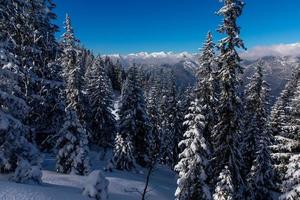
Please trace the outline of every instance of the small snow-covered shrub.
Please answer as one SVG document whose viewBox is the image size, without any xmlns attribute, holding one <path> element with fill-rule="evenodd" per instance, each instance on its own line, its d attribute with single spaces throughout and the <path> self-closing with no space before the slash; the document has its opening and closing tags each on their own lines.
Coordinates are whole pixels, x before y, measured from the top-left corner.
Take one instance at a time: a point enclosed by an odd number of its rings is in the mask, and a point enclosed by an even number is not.
<svg viewBox="0 0 300 200">
<path fill-rule="evenodd" d="M 102 173 L 101 171 L 97 170 L 96 171 L 92 171 L 87 178 L 85 185 L 83 189 L 83 193 L 82 194 L 89 197 L 94 198 L 98 200 L 107 200 L 108 198 L 108 188 L 109 182 Z"/>
<path fill-rule="evenodd" d="M 18 183 L 35 184 L 39 184 L 43 181 L 41 181 L 42 174 L 41 170 L 39 166 L 33 166 L 26 160 L 22 160 L 18 162 L 18 166 L 15 171 L 14 175 L 12 178 L 12 180 Z"/>
</svg>

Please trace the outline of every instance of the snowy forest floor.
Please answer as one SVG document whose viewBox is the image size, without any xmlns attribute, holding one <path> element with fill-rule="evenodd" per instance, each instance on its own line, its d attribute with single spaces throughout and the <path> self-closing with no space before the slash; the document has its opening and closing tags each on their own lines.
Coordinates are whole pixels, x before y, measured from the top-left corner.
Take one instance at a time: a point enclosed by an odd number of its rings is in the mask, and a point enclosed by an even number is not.
<svg viewBox="0 0 300 200">
<path fill-rule="evenodd" d="M 55 158 L 46 154 L 43 165 L 43 178 L 42 176 L 43 184 L 41 185 L 32 185 L 18 184 L 8 180 L 9 175 L 0 175 L 0 200 L 66 200 L 70 199 L 75 200 L 83 200 L 90 199 L 81 195 L 82 189 L 86 179 L 86 177 L 80 176 L 59 174 L 55 172 Z M 143 191 L 146 178 L 147 169 L 139 168 L 137 172 L 133 171 L 131 172 L 115 170 L 112 172 L 103 172 L 106 177 L 110 182 L 108 191 L 109 195 L 109 200 L 140 200 L 141 196 L 139 192 Z M 164 167 L 158 166 L 151 177 L 148 197 L 147 200 L 169 200 L 174 198 L 174 194 L 176 187 L 176 178 L 175 173 Z M 103 169 L 105 167 L 107 162 L 99 160 L 99 155 L 92 151 L 91 160 L 93 170 Z"/>
</svg>

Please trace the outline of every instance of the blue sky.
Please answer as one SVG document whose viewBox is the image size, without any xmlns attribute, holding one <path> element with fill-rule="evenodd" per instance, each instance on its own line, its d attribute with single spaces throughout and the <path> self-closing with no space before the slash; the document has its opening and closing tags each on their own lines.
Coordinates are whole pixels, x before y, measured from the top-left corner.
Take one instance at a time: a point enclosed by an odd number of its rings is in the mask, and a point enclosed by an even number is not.
<svg viewBox="0 0 300 200">
<path fill-rule="evenodd" d="M 222 19 L 214 14 L 222 5 L 218 0 L 84 0 L 53 0 L 57 5 L 55 12 L 58 16 L 56 24 L 63 28 L 63 22 L 66 12 L 71 16 L 74 29 L 77 36 L 86 47 L 92 49 L 94 52 L 104 54 L 119 53 L 124 54 L 145 51 L 149 52 L 160 51 L 167 51 L 180 52 L 184 51 L 193 52 L 197 52 L 202 45 L 203 41 L 208 30 L 213 31 L 216 40 L 221 36 L 214 31 Z M 249 48 L 259 45 L 267 45 L 283 43 L 292 43 L 300 41 L 300 0 L 245 0 L 246 4 L 243 15 L 238 22 L 242 28 L 241 32 L 241 36 L 245 41 L 246 46 Z"/>
</svg>

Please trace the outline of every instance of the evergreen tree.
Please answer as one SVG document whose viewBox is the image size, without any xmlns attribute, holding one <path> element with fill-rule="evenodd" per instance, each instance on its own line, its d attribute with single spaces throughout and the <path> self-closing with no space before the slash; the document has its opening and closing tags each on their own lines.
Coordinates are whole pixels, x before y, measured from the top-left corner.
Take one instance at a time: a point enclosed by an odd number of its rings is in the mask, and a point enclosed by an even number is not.
<svg viewBox="0 0 300 200">
<path fill-rule="evenodd" d="M 66 118 L 63 126 L 59 133 L 59 138 L 57 142 L 57 147 L 58 151 L 56 168 L 58 172 L 65 173 L 73 173 L 81 175 L 86 175 L 89 171 L 89 162 L 88 155 L 89 151 L 88 146 L 88 142 L 86 130 L 82 125 L 79 119 L 78 115 L 82 113 L 80 101 L 81 97 L 80 82 L 80 64 L 77 59 L 76 44 L 76 39 L 75 39 L 69 16 L 66 16 L 66 32 L 64 35 L 63 46 L 64 44 L 64 54 L 62 60 L 62 64 L 64 68 L 65 87 L 66 101 L 67 106 L 66 109 Z"/>
<path fill-rule="evenodd" d="M 130 68 L 128 72 L 127 78 L 122 91 L 122 95 L 121 104 L 119 112 L 120 119 L 119 124 L 119 130 L 120 134 L 124 140 L 132 140 L 132 143 L 136 159 L 138 164 L 144 166 L 146 165 L 145 161 L 146 161 L 148 145 L 147 140 L 149 129 L 149 120 L 146 111 L 144 95 L 139 82 L 139 75 L 137 67 L 133 66 L 135 67 Z"/>
<path fill-rule="evenodd" d="M 299 187 L 300 183 L 300 165 L 299 167 L 300 159 L 300 155 L 298 154 L 294 154 L 296 155 L 291 156 L 289 160 L 289 164 L 287 166 L 287 170 L 284 178 L 286 179 L 282 182 L 283 194 L 278 198 L 281 200 L 290 200 L 299 199 L 300 197 L 300 191 Z"/>
<path fill-rule="evenodd" d="M 271 121 L 270 123 L 272 130 L 274 136 L 279 136 L 279 135 L 291 138 L 294 135 L 289 135 L 288 127 L 286 126 L 286 122 L 291 121 L 291 116 L 289 106 L 294 95 L 296 90 L 297 84 L 300 78 L 300 72 L 296 70 L 293 74 L 291 79 L 290 80 L 286 85 L 280 96 L 276 102 L 272 109 L 271 116 Z"/>
<path fill-rule="evenodd" d="M 84 106 L 85 98 L 83 93 L 84 79 L 84 73 L 82 61 L 83 57 L 82 56 L 82 48 L 79 47 L 79 40 L 75 36 L 74 31 L 72 27 L 70 17 L 66 14 L 65 27 L 66 32 L 63 34 L 63 38 L 61 43 L 64 52 L 60 60 L 63 67 L 64 77 L 65 79 L 67 99 L 71 105 L 69 106 L 74 108 L 79 118 L 81 123 L 84 123 L 85 115 L 85 104 Z"/>
<path fill-rule="evenodd" d="M 111 80 L 113 90 L 121 92 L 122 84 L 123 80 L 122 79 L 122 72 L 121 65 L 118 59 L 115 65 L 109 57 L 106 57 L 104 63 L 105 61 L 105 64 L 109 79 Z"/>
<path fill-rule="evenodd" d="M 250 176 L 249 185 L 250 183 L 250 189 L 251 193 L 250 193 L 248 198 L 257 200 L 261 199 L 262 200 L 273 199 L 272 196 L 272 190 L 273 192 L 276 186 L 275 183 L 275 174 L 273 168 L 272 160 L 271 155 L 269 148 L 270 142 L 268 134 L 269 134 L 267 130 L 261 134 L 257 136 L 259 140 L 256 149 L 257 149 L 255 159 L 253 162 L 253 165 L 251 169 Z"/>
<path fill-rule="evenodd" d="M 212 70 L 214 65 L 214 45 L 211 33 L 208 33 L 206 41 L 204 45 L 203 52 L 199 60 L 200 66 L 197 70 L 197 76 L 198 82 L 195 89 L 195 96 L 196 100 L 192 102 L 186 117 L 187 132 L 185 134 L 186 139 L 181 142 L 182 146 L 185 146 L 183 151 L 180 155 L 181 159 L 176 168 L 179 172 L 178 186 L 177 193 L 178 199 L 212 199 L 210 184 L 211 169 L 209 164 L 212 154 L 211 134 L 216 116 L 215 108 L 216 110 L 215 85 L 215 78 Z M 182 194 L 184 196 L 179 198 Z"/>
<path fill-rule="evenodd" d="M 175 78 L 174 73 L 172 70 L 168 77 L 169 77 L 164 84 L 162 88 L 162 97 L 159 110 L 161 123 L 160 125 L 161 131 L 160 130 L 161 137 L 160 135 L 161 151 L 160 149 L 161 155 L 161 163 L 168 165 L 173 167 L 177 161 L 179 153 L 178 144 L 182 137 L 182 124 L 180 124 L 179 107 L 177 100 L 177 92 Z"/>
<path fill-rule="evenodd" d="M 88 140 L 86 130 L 82 126 L 77 116 L 75 111 L 72 110 L 72 108 L 67 108 L 66 118 L 62 128 L 59 133 L 59 137 L 57 141 L 57 146 L 56 146 L 58 150 L 56 166 L 57 172 L 61 173 L 82 175 L 86 175 L 90 172 L 89 157 Z"/>
<path fill-rule="evenodd" d="M 37 136 L 39 140 L 43 140 L 41 135 L 50 135 L 56 133 L 57 121 L 61 115 L 61 110 L 59 96 L 60 90 L 62 85 L 60 80 L 56 80 L 57 74 L 52 72 L 54 72 L 57 65 L 54 64 L 58 53 L 60 50 L 55 39 L 55 34 L 59 28 L 51 22 L 57 17 L 52 11 L 56 5 L 50 0 L 35 0 L 33 1 L 5 1 L 0 5 L 1 13 L 1 37 L 4 41 L 8 39 L 14 44 L 10 51 L 18 57 L 19 69 L 22 74 L 20 84 L 21 91 L 24 95 L 24 99 L 30 108 L 25 122 L 30 128 L 30 135 L 27 137 L 34 141 Z"/>
<path fill-rule="evenodd" d="M 104 68 L 104 64 L 101 58 L 97 57 L 93 64 L 89 69 L 88 75 L 89 73 L 88 80 L 87 93 L 90 104 L 89 103 L 90 111 L 90 123 L 89 127 L 91 131 L 92 137 L 92 141 L 100 146 L 105 148 L 113 146 L 114 135 L 115 131 L 115 121 L 114 117 L 112 113 L 113 106 L 112 97 L 111 84 L 106 72 L 106 69 Z"/>
<path fill-rule="evenodd" d="M 204 136 L 205 131 L 207 124 L 207 120 L 203 114 L 204 113 L 203 108 L 200 103 L 201 103 L 197 98 L 191 105 L 189 109 L 189 113 L 186 117 L 185 123 L 188 128 L 184 135 L 185 139 L 178 144 L 184 148 L 183 152 L 179 156 L 180 162 L 175 166 L 175 170 L 179 172 L 179 178 L 177 182 L 178 186 L 175 195 L 175 199 L 182 200 L 210 199 L 212 199 L 211 193 L 211 189 L 208 180 L 207 173 L 209 166 L 209 161 L 211 154 L 209 146 L 207 141 Z"/>
<path fill-rule="evenodd" d="M 149 156 L 151 154 L 160 154 L 160 142 L 159 135 L 160 137 L 159 118 L 159 93 L 158 88 L 159 83 L 158 82 L 154 82 L 152 87 L 150 89 L 147 99 L 147 113 L 149 117 L 149 122 L 151 126 L 151 130 L 149 132 L 149 150 L 154 152 L 149 152 Z"/>
<path fill-rule="evenodd" d="M 245 174 L 248 176 L 250 172 L 249 184 L 251 192 L 249 195 L 253 199 L 267 199 L 271 198 L 271 192 L 275 187 L 275 178 L 269 147 L 271 143 L 271 137 L 268 125 L 268 111 L 267 111 L 269 96 L 269 86 L 263 79 L 262 63 L 259 63 L 256 68 L 256 72 L 253 76 L 249 84 L 246 88 L 246 99 L 245 108 L 246 112 L 245 123 L 245 136 L 244 143 L 245 145 L 243 154 L 245 162 Z"/>
<path fill-rule="evenodd" d="M 220 40 L 218 47 L 220 51 L 217 60 L 220 66 L 220 70 L 218 74 L 220 81 L 221 92 L 219 100 L 218 115 L 218 120 L 213 129 L 214 145 L 214 174 L 229 174 L 231 177 L 234 194 L 234 198 L 240 198 L 244 189 L 244 183 L 241 171 L 243 163 L 241 153 L 238 144 L 241 138 L 242 126 L 242 112 L 243 108 L 239 93 L 240 85 L 239 74 L 243 71 L 240 65 L 241 60 L 237 52 L 237 48 L 244 48 L 243 41 L 239 38 L 240 29 L 237 25 L 236 21 L 242 13 L 244 3 L 240 0 L 224 0 L 224 6 L 219 10 L 218 14 L 224 17 L 223 22 L 218 31 L 227 35 L 225 38 Z M 221 179 L 227 176 L 220 176 L 220 179 L 216 180 L 217 184 L 216 191 L 218 196 L 223 194 L 223 197 L 218 198 L 231 199 L 230 195 L 226 193 L 220 193 L 218 187 L 226 181 Z"/>
<path fill-rule="evenodd" d="M 29 112 L 29 107 L 24 100 L 24 97 L 21 91 L 19 82 L 21 74 L 19 70 L 18 62 L 15 55 L 9 51 L 9 45 L 13 45 L 13 43 L 0 41 L 0 173 L 7 172 L 14 172 L 12 179 L 17 182 L 22 183 L 41 183 L 41 178 L 42 174 L 40 168 L 41 162 L 39 152 L 26 138 L 29 133 L 29 128 L 24 123 L 25 118 Z"/>
<path fill-rule="evenodd" d="M 112 161 L 113 164 L 117 169 L 122 170 L 127 170 L 129 171 L 135 168 L 136 166 L 134 155 L 134 148 L 131 141 L 132 141 L 131 136 L 126 136 L 125 140 L 122 135 L 118 134 L 117 135 L 115 139 L 114 152 L 113 151 L 114 155 Z"/>
<path fill-rule="evenodd" d="M 279 166 L 282 166 L 278 169 L 281 179 L 281 188 L 283 193 L 279 198 L 287 200 L 292 199 L 296 199 L 300 198 L 300 192 L 299 187 L 300 181 L 299 177 L 300 167 L 299 163 L 300 159 L 299 152 L 300 154 L 300 131 L 299 127 L 300 115 L 299 105 L 300 99 L 299 97 L 300 93 L 300 69 L 291 80 L 287 86 L 294 86 L 288 90 L 292 91 L 291 95 L 286 100 L 285 114 L 281 116 L 281 119 L 287 119 L 290 121 L 286 121 L 281 130 L 283 130 L 280 134 L 276 136 L 277 142 L 274 147 L 275 156 L 279 162 Z"/>
<path fill-rule="evenodd" d="M 291 116 L 291 120 L 287 122 L 287 128 L 290 134 L 294 136 L 292 137 L 296 139 L 299 141 L 300 137 L 300 79 L 299 77 L 297 86 L 295 88 L 295 92 L 290 104 L 289 109 L 288 107 Z M 299 69 L 300 71 L 300 68 Z M 300 75 L 300 72 L 299 73 Z"/>
<path fill-rule="evenodd" d="M 199 61 L 200 65 L 197 71 L 197 85 L 195 89 L 195 93 L 196 97 L 200 100 L 200 104 L 203 108 L 203 115 L 205 116 L 207 124 L 206 125 L 203 134 L 207 141 L 210 149 L 212 148 L 212 130 L 215 123 L 217 119 L 216 112 L 217 101 L 216 94 L 216 78 L 214 75 L 213 69 L 215 64 L 215 55 L 214 50 L 215 46 L 213 42 L 212 34 L 210 32 L 207 34 L 207 38 L 203 48 L 203 52 L 201 56 Z"/>
<path fill-rule="evenodd" d="M 186 89 L 179 94 L 177 99 L 178 109 L 178 122 L 181 126 L 180 125 L 181 131 L 181 133 L 185 133 L 186 132 L 188 127 L 184 124 L 185 118 L 185 117 L 189 112 L 189 106 L 190 106 L 192 101 L 195 99 L 195 95 L 194 88 L 192 87 L 187 87 Z M 182 151 L 181 147 L 180 149 L 179 147 L 179 151 Z M 183 138 L 184 137 L 180 138 L 183 139 Z"/>
<path fill-rule="evenodd" d="M 218 182 L 215 188 L 215 191 L 213 195 L 213 199 L 216 200 L 233 200 L 235 195 L 234 184 L 233 182 L 231 173 L 227 166 L 225 166 L 223 170 L 221 172 L 217 180 L 218 180 Z"/>
<path fill-rule="evenodd" d="M 272 151 L 272 156 L 275 161 L 276 170 L 278 178 L 278 183 L 281 187 L 280 188 L 283 193 L 282 199 L 293 199 L 293 195 L 297 197 L 297 180 L 297 174 L 298 166 L 297 162 L 300 149 L 299 129 L 297 129 L 297 116 L 299 116 L 298 103 L 299 94 L 300 74 L 300 70 L 298 69 L 287 84 L 281 95 L 272 110 L 271 119 L 272 132 L 275 139 L 274 143 L 271 147 Z"/>
</svg>

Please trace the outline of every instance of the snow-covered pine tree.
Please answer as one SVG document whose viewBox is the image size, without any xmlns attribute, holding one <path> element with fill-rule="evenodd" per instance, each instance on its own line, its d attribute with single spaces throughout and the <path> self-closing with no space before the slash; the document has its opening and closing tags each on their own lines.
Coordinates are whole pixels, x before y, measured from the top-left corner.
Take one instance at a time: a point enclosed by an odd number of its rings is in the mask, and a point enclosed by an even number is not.
<svg viewBox="0 0 300 200">
<path fill-rule="evenodd" d="M 158 106 L 159 98 L 157 88 L 158 90 L 157 83 L 155 83 L 150 89 L 147 99 L 147 113 L 149 117 L 149 121 L 151 125 L 151 130 L 149 133 L 150 141 L 152 142 L 150 145 L 150 149 L 159 153 L 160 149 L 159 130 L 160 132 L 159 125 L 159 115 Z"/>
<path fill-rule="evenodd" d="M 218 180 L 213 196 L 213 199 L 216 200 L 233 200 L 235 195 L 234 183 L 233 182 L 231 173 L 227 166 L 226 165 L 219 175 L 217 180 Z"/>
<path fill-rule="evenodd" d="M 270 199 L 271 200 L 273 199 L 272 194 L 276 189 L 275 174 L 274 167 L 272 162 L 271 153 L 269 148 L 270 144 L 270 139 L 269 141 L 270 134 L 268 130 L 257 136 L 258 138 L 258 143 L 256 149 L 256 156 L 253 162 L 253 165 L 250 172 L 249 182 L 249 186 L 250 193 L 248 193 L 248 199 L 254 199 L 252 200 L 262 199 L 266 200 Z"/>
<path fill-rule="evenodd" d="M 224 6 L 216 13 L 224 17 L 223 21 L 218 30 L 221 34 L 226 34 L 227 36 L 219 41 L 218 47 L 220 51 L 217 60 L 220 66 L 220 71 L 217 73 L 220 78 L 220 86 L 221 92 L 219 100 L 218 113 L 218 120 L 213 129 L 214 147 L 214 171 L 215 177 L 226 170 L 231 177 L 234 194 L 234 198 L 241 198 L 240 196 L 244 189 L 244 182 L 241 171 L 243 163 L 239 143 L 242 131 L 242 114 L 243 106 L 240 97 L 239 91 L 241 83 L 240 84 L 239 76 L 243 71 L 240 65 L 241 60 L 237 52 L 237 48 L 245 49 L 243 42 L 239 37 L 240 29 L 237 25 L 237 19 L 242 13 L 244 2 L 240 0 L 224 0 Z M 217 188 L 223 181 L 221 175 L 221 179 L 215 180 Z M 231 199 L 224 193 L 225 196 L 219 198 Z M 217 196 L 222 195 L 220 192 Z M 218 192 L 216 187 L 215 192 Z"/>
<path fill-rule="evenodd" d="M 271 143 L 271 133 L 268 124 L 268 112 L 269 90 L 270 92 L 269 86 L 263 79 L 263 71 L 262 67 L 263 63 L 259 63 L 256 67 L 256 72 L 251 79 L 250 83 L 246 88 L 245 110 L 246 114 L 245 119 L 245 133 L 243 153 L 245 164 L 245 174 L 248 178 L 249 190 L 249 199 L 271 199 L 271 193 L 275 188 L 275 175 L 273 167 L 273 162 L 269 147 Z"/>
<path fill-rule="evenodd" d="M 88 71 L 91 69 L 94 62 L 94 56 L 91 51 L 83 47 L 80 47 L 78 53 L 78 63 L 80 64 L 80 68 L 79 75 L 80 79 L 78 80 L 80 87 L 79 89 L 81 93 L 80 96 L 79 103 L 80 101 L 80 113 L 79 118 L 82 124 L 86 127 L 89 134 L 90 136 L 90 131 L 88 124 L 92 119 L 91 118 L 91 107 L 89 100 L 89 98 L 87 92 L 89 83 L 88 78 L 93 75 L 89 73 L 94 73 Z"/>
<path fill-rule="evenodd" d="M 300 160 L 300 154 L 298 153 L 299 154 L 294 154 L 294 155 L 290 157 L 285 176 L 285 179 L 282 184 L 283 192 L 283 194 L 278 198 L 281 200 L 292 200 L 299 199 L 300 197 L 300 187 L 299 189 L 300 183 L 300 164 L 299 166 Z M 298 145 L 300 146 L 299 142 Z"/>
<path fill-rule="evenodd" d="M 67 91 L 66 92 L 68 97 L 67 98 L 72 105 L 68 105 L 74 108 L 79 118 L 81 123 L 84 123 L 85 113 L 85 106 L 84 104 L 85 100 L 83 92 L 84 80 L 84 73 L 82 61 L 83 58 L 82 53 L 82 49 L 79 45 L 79 40 L 75 36 L 70 17 L 69 15 L 66 15 L 65 24 L 65 28 L 66 32 L 63 35 L 61 45 L 64 52 L 60 58 L 61 62 L 62 67 L 63 65 L 63 70 L 65 81 Z M 69 87 L 72 91 L 68 92 Z"/>
<path fill-rule="evenodd" d="M 267 103 L 265 98 L 267 94 L 262 93 L 267 91 L 268 85 L 263 79 L 263 71 L 262 67 L 263 63 L 261 61 L 256 67 L 256 72 L 251 78 L 250 83 L 246 86 L 245 93 L 245 115 L 244 122 L 245 120 L 244 127 L 244 141 L 243 154 L 245 165 L 245 175 L 248 175 L 253 164 L 254 159 L 257 145 L 258 145 L 258 137 L 267 131 L 266 121 L 268 113 L 267 112 Z"/>
<path fill-rule="evenodd" d="M 184 133 L 186 132 L 188 127 L 184 124 L 185 118 L 185 117 L 189 112 L 189 108 L 191 104 L 192 101 L 196 99 L 195 92 L 195 86 L 189 86 L 183 90 L 180 94 L 179 92 L 179 98 L 178 102 L 179 110 L 180 111 L 179 114 L 180 118 L 179 116 L 182 126 L 182 133 Z M 182 150 L 181 148 L 180 150 Z"/>
<path fill-rule="evenodd" d="M 127 78 L 122 91 L 122 95 L 119 113 L 120 118 L 119 123 L 119 133 L 124 140 L 132 140 L 133 149 L 137 163 L 143 166 L 147 165 L 145 161 L 146 161 L 148 145 L 147 139 L 149 130 L 149 121 L 148 116 L 146 112 L 146 108 L 144 96 L 143 91 L 140 86 L 139 73 L 137 67 L 133 65 L 128 71 Z"/>
<path fill-rule="evenodd" d="M 204 115 L 206 119 L 206 126 L 203 134 L 207 141 L 210 149 L 212 148 L 212 133 L 213 127 L 217 120 L 216 112 L 217 104 L 216 92 L 215 88 L 216 84 L 216 78 L 213 70 L 215 63 L 215 53 L 214 51 L 215 45 L 213 42 L 212 34 L 209 31 L 204 45 L 202 54 L 199 61 L 200 65 L 197 71 L 197 85 L 195 89 L 195 94 L 196 98 L 200 100 L 200 104 L 203 108 L 202 109 L 202 115 Z"/>
<path fill-rule="evenodd" d="M 127 136 L 118 134 L 117 135 L 115 139 L 114 150 L 113 154 L 114 153 L 112 160 L 112 164 L 117 168 L 115 169 L 123 170 L 127 170 L 129 171 L 135 168 L 136 167 L 136 163 L 134 155 L 134 148 L 132 142 L 131 136 Z M 122 137 L 125 137 L 125 139 Z"/>
<path fill-rule="evenodd" d="M 62 128 L 59 133 L 59 137 L 57 141 L 56 148 L 58 149 L 56 166 L 57 172 L 61 173 L 82 175 L 86 175 L 90 172 L 89 154 L 88 141 L 87 134 L 85 128 L 81 124 L 78 118 L 76 113 L 71 106 L 66 109 L 66 118 Z"/>
<path fill-rule="evenodd" d="M 177 163 L 178 159 L 179 152 L 178 145 L 179 142 L 182 138 L 182 124 L 180 124 L 179 107 L 177 100 L 177 91 L 174 72 L 172 71 L 166 75 L 169 77 L 164 80 L 165 81 L 162 86 L 162 94 L 159 111 L 160 115 L 160 143 L 161 163 L 173 167 Z"/>
<path fill-rule="evenodd" d="M 19 65 L 19 69 L 22 74 L 20 85 L 21 90 L 25 97 L 24 99 L 30 107 L 30 111 L 26 118 L 26 123 L 30 128 L 30 139 L 33 140 L 36 134 L 47 133 L 45 134 L 54 133 L 53 127 L 57 127 L 54 119 L 58 119 L 60 115 L 59 110 L 59 106 L 53 106 L 54 103 L 59 104 L 59 98 L 58 98 L 60 83 L 53 81 L 53 73 L 51 73 L 53 66 L 51 63 L 55 61 L 56 55 L 59 50 L 58 45 L 55 40 L 55 33 L 59 28 L 51 22 L 57 17 L 52 11 L 55 6 L 51 0 L 36 0 L 34 1 L 6 1 L 1 4 L 1 32 L 3 37 L 11 40 L 15 44 L 11 52 L 18 56 Z"/>
<path fill-rule="evenodd" d="M 209 32 L 203 48 L 203 51 L 199 61 L 200 65 L 197 71 L 197 78 L 198 82 L 195 88 L 195 96 L 196 100 L 192 101 L 188 114 L 186 116 L 186 122 L 183 124 L 187 126 L 187 130 L 185 134 L 185 139 L 180 144 L 184 149 L 180 156 L 180 160 L 175 169 L 179 171 L 178 188 L 176 194 L 177 199 L 212 199 L 210 182 L 211 170 L 209 163 L 212 155 L 211 153 L 212 147 L 211 138 L 211 134 L 216 118 L 215 109 L 216 109 L 215 86 L 215 78 L 212 70 L 214 65 L 214 45 L 211 33 Z"/>
<path fill-rule="evenodd" d="M 184 139 L 178 145 L 183 148 L 183 152 L 179 154 L 179 163 L 175 166 L 175 170 L 179 173 L 179 178 L 177 181 L 178 186 L 175 195 L 175 200 L 191 200 L 206 199 L 204 200 L 212 199 L 211 190 L 208 180 L 207 173 L 209 166 L 209 161 L 211 154 L 209 145 L 207 141 L 204 136 L 206 130 L 207 122 L 204 114 L 203 108 L 200 101 L 197 99 L 192 102 L 189 108 L 189 114 L 186 115 L 186 120 L 184 124 L 187 126 L 187 130 L 184 135 Z"/>
<path fill-rule="evenodd" d="M 112 113 L 113 106 L 112 97 L 112 89 L 110 79 L 108 78 L 106 70 L 103 61 L 99 55 L 95 60 L 93 64 L 88 70 L 90 70 L 89 75 L 87 80 L 88 84 L 87 89 L 87 93 L 90 104 L 89 103 L 90 111 L 90 117 L 91 121 L 89 123 L 89 130 L 90 128 L 92 138 L 91 141 L 96 144 L 104 148 L 113 147 L 113 142 L 115 135 L 115 121 L 114 116 Z"/>
<path fill-rule="evenodd" d="M 0 173 L 10 172 L 14 172 L 12 179 L 17 182 L 22 183 L 41 183 L 41 179 L 42 173 L 40 169 L 41 159 L 38 151 L 26 138 L 29 132 L 29 128 L 24 125 L 24 121 L 29 112 L 29 108 L 24 100 L 24 96 L 21 91 L 19 82 L 21 75 L 19 68 L 19 63 L 14 54 L 10 52 L 10 47 L 14 47 L 14 43 L 9 39 L 5 39 L 1 33 L 0 40 L 0 114 Z"/>
<path fill-rule="evenodd" d="M 300 79 L 299 77 L 297 87 L 296 85 L 295 90 L 293 98 L 291 99 L 290 106 L 288 107 L 290 115 L 291 120 L 289 121 L 287 121 L 287 129 L 292 136 L 293 134 L 293 138 L 297 139 L 299 142 L 300 138 Z M 300 71 L 300 68 L 299 66 L 299 71 Z"/>
<path fill-rule="evenodd" d="M 287 129 L 286 122 L 291 121 L 290 117 L 291 117 L 289 106 L 296 90 L 297 84 L 300 78 L 300 71 L 295 70 L 291 78 L 286 85 L 280 96 L 273 107 L 271 113 L 271 119 L 270 123 L 272 130 L 274 136 L 279 135 L 290 137 L 289 135 L 289 131 Z"/>
<path fill-rule="evenodd" d="M 108 57 L 106 57 L 105 60 L 105 66 L 107 70 L 109 79 L 111 80 L 112 84 L 113 91 L 114 90 L 120 92 L 121 92 L 122 84 L 123 80 L 122 79 L 122 68 L 120 63 L 118 59 L 116 63 L 115 63 Z"/>
<path fill-rule="evenodd" d="M 293 199 L 299 199 L 300 197 L 300 138 L 300 111 L 299 107 L 300 103 L 300 76 L 297 76 L 297 83 L 294 88 L 294 93 L 289 102 L 290 102 L 287 107 L 288 112 L 290 121 L 286 121 L 285 130 L 289 132 L 286 135 L 285 141 L 289 141 L 286 145 L 284 142 L 280 143 L 287 150 L 290 146 L 289 151 L 284 151 L 289 153 L 287 156 L 290 158 L 285 162 L 282 163 L 286 168 L 284 175 L 282 179 L 282 190 L 283 194 L 280 197 L 280 199 L 288 200 Z M 298 74 L 300 74 L 300 67 L 299 70 Z"/>
<path fill-rule="evenodd" d="M 81 111 L 79 102 L 81 93 L 79 84 L 80 82 L 80 64 L 77 59 L 76 39 L 75 39 L 69 16 L 67 14 L 66 19 L 66 32 L 63 39 L 64 53 L 62 58 L 62 65 L 64 68 L 65 88 L 66 102 L 66 116 L 64 124 L 62 128 L 59 132 L 59 137 L 56 146 L 58 150 L 56 167 L 58 172 L 63 173 L 74 173 L 80 175 L 84 175 L 88 174 L 89 170 L 89 153 L 87 133 L 85 127 L 83 127 L 79 119 L 78 114 Z"/>
<path fill-rule="evenodd" d="M 296 164 L 300 150 L 300 146 L 299 131 L 294 127 L 297 127 L 294 120 L 298 121 L 295 114 L 300 112 L 297 110 L 298 102 L 296 104 L 299 93 L 296 88 L 299 88 L 300 80 L 300 70 L 295 71 L 292 77 L 286 86 L 278 100 L 272 110 L 270 123 L 272 128 L 272 132 L 275 139 L 274 143 L 271 147 L 272 151 L 272 156 L 275 161 L 275 165 L 281 191 L 283 192 L 282 199 L 293 199 L 292 196 L 295 195 L 297 196 L 296 188 L 299 183 L 293 181 L 294 179 L 297 180 L 297 173 L 297 168 L 298 164 Z"/>
<path fill-rule="evenodd" d="M 178 98 L 178 92 L 176 84 L 176 79 L 174 71 L 172 69 L 169 82 L 170 83 L 169 88 L 170 88 L 169 92 L 170 92 L 168 97 L 169 106 L 168 110 L 169 116 L 169 125 L 173 124 L 172 125 L 173 129 L 173 139 L 172 148 L 173 146 L 172 154 L 173 156 L 172 161 L 172 165 L 173 167 L 177 163 L 179 158 L 178 158 L 180 151 L 178 144 L 183 138 L 183 123 L 184 119 L 182 119 L 183 115 L 181 115 L 180 110 L 180 106 Z M 169 130 L 172 130 L 170 125 Z"/>
</svg>

